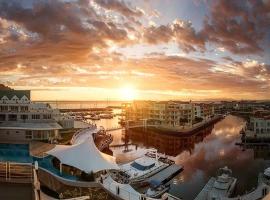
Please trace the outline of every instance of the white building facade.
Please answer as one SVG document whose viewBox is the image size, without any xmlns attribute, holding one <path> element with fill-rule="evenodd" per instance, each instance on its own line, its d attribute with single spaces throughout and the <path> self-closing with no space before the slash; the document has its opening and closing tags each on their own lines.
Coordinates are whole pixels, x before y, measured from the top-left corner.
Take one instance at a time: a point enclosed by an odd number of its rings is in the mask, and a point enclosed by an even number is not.
<svg viewBox="0 0 270 200">
<path fill-rule="evenodd" d="M 35 103 L 31 102 L 30 90 L 0 90 L 0 139 L 4 141 L 16 141 L 25 142 L 33 140 L 52 140 L 57 138 L 59 130 L 63 128 L 54 120 L 54 115 L 56 111 L 50 107 L 50 105 L 42 103 Z"/>
</svg>

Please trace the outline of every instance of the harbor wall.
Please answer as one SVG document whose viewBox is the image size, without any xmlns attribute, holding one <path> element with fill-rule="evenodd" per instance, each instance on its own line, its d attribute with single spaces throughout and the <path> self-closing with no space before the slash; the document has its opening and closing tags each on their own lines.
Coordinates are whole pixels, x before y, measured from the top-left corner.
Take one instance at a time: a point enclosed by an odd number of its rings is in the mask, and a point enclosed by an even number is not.
<svg viewBox="0 0 270 200">
<path fill-rule="evenodd" d="M 133 128 L 134 127 L 130 127 L 127 129 L 135 129 L 144 131 L 148 130 L 152 130 L 156 132 L 169 134 L 176 135 L 186 136 L 187 135 L 192 135 L 198 132 L 199 131 L 204 129 L 214 124 L 223 119 L 223 116 L 216 116 L 209 120 L 210 121 L 202 122 L 201 124 L 195 125 L 192 127 L 184 129 L 178 128 L 169 128 L 158 126 L 153 126 L 139 127 L 137 126 Z"/>
</svg>

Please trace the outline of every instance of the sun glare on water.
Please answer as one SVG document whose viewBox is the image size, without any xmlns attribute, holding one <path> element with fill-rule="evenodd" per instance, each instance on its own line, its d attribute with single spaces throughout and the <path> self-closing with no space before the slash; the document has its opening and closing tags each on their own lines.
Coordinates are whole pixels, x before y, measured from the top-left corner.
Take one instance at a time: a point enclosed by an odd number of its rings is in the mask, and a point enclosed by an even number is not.
<svg viewBox="0 0 270 200">
<path fill-rule="evenodd" d="M 129 101 L 133 100 L 137 97 L 136 90 L 131 86 L 127 86 L 120 89 L 120 96 L 122 100 L 125 100 Z"/>
</svg>

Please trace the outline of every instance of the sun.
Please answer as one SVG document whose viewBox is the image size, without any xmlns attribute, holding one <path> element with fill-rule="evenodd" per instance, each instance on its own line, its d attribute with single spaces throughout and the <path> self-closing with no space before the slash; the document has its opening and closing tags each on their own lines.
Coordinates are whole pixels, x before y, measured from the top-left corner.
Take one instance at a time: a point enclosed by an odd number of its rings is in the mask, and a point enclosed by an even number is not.
<svg viewBox="0 0 270 200">
<path fill-rule="evenodd" d="M 122 88 L 120 88 L 120 97 L 123 101 L 124 100 L 130 101 L 135 99 L 137 95 L 136 90 L 134 87 L 130 86 L 126 86 Z"/>
</svg>

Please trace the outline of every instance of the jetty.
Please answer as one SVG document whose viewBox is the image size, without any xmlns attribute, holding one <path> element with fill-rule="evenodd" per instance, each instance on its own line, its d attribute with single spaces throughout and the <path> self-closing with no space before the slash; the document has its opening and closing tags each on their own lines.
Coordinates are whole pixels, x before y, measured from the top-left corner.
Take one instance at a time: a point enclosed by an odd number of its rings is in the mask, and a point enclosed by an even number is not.
<svg viewBox="0 0 270 200">
<path fill-rule="evenodd" d="M 161 184 L 165 184 L 167 182 L 173 177 L 175 176 L 182 171 L 183 171 L 183 166 L 174 164 L 172 165 L 171 165 L 163 170 L 152 176 L 147 179 L 146 182 L 150 182 L 149 183 L 153 181 L 157 182 Z"/>
</svg>

